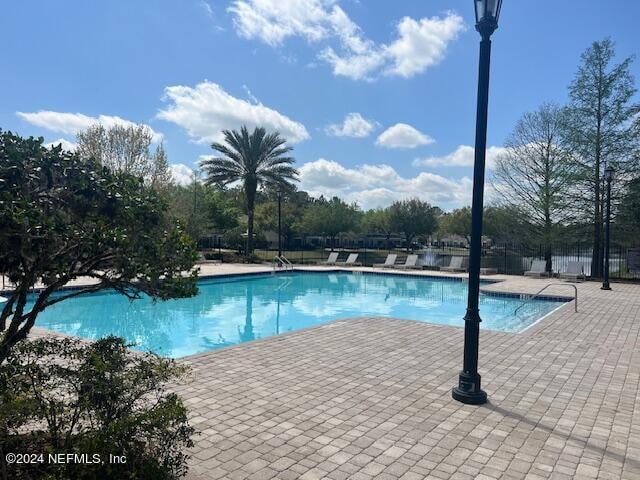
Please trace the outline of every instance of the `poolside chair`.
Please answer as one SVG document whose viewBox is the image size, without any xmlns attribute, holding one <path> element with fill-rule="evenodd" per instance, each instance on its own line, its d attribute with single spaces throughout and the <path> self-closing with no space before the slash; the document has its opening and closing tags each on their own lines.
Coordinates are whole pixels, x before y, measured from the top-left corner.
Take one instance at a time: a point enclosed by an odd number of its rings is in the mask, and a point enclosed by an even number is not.
<svg viewBox="0 0 640 480">
<path fill-rule="evenodd" d="M 388 268 L 394 267 L 397 258 L 397 254 L 388 254 L 388 255 L 384 263 L 380 264 L 374 264 L 373 267 L 377 267 Z"/>
<path fill-rule="evenodd" d="M 569 261 L 567 265 L 566 271 L 560 274 L 560 278 L 568 280 L 572 280 L 576 281 L 581 280 L 585 280 L 586 278 L 584 271 L 584 267 L 582 262 L 573 261 Z"/>
<path fill-rule="evenodd" d="M 524 275 L 530 277 L 548 277 L 549 273 L 546 270 L 546 260 L 538 260 L 534 259 L 532 263 L 531 268 L 529 271 L 524 272 Z"/>
<path fill-rule="evenodd" d="M 466 272 L 466 268 L 463 267 L 463 257 L 459 256 L 452 256 L 450 260 L 449 266 L 441 267 L 439 270 L 449 272 Z"/>
<path fill-rule="evenodd" d="M 359 262 L 357 262 L 358 254 L 359 253 L 353 253 L 348 256 L 348 257 L 346 261 L 342 262 L 335 262 L 336 265 L 347 266 L 358 266 L 363 265 Z"/>
<path fill-rule="evenodd" d="M 406 259 L 405 264 L 401 265 L 396 265 L 395 268 L 406 269 L 422 269 L 422 265 L 417 265 L 418 255 L 414 254 L 410 255 L 408 255 Z"/>
<path fill-rule="evenodd" d="M 322 262 L 321 263 L 321 264 L 326 265 L 334 265 L 337 263 L 338 255 L 339 257 L 339 252 L 331 252 L 329 255 L 329 256 L 326 261 Z"/>
<path fill-rule="evenodd" d="M 222 260 L 221 258 L 215 259 L 211 258 L 207 258 L 202 252 L 198 252 L 198 263 L 209 264 L 222 264 Z"/>
</svg>

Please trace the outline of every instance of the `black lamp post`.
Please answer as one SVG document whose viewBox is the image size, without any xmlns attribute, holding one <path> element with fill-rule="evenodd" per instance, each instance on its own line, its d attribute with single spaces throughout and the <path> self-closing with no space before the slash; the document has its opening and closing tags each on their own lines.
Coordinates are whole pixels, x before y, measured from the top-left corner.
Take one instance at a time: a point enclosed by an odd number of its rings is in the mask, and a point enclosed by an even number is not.
<svg viewBox="0 0 640 480">
<path fill-rule="evenodd" d="M 611 290 L 609 281 L 610 247 L 610 223 L 611 213 L 610 209 L 611 205 L 611 185 L 614 175 L 614 171 L 613 167 L 609 165 L 605 170 L 604 174 L 604 178 L 607 183 L 607 201 L 606 216 L 605 239 L 605 259 L 603 283 L 601 289 L 604 290 Z"/>
<path fill-rule="evenodd" d="M 482 237 L 483 200 L 485 169 L 489 85 L 491 44 L 490 36 L 497 29 L 502 0 L 474 0 L 476 19 L 476 29 L 481 34 L 477 103 L 476 130 L 472 208 L 472 226 L 469 261 L 468 303 L 465 318 L 464 353 L 463 368 L 459 375 L 459 383 L 452 391 L 452 397 L 463 403 L 476 405 L 486 403 L 487 395 L 481 388 L 481 378 L 478 371 L 479 327 L 481 320 L 479 313 L 479 295 Z"/>
<path fill-rule="evenodd" d="M 277 194 L 278 202 L 278 257 L 282 256 L 282 242 L 281 221 L 281 211 L 282 195 L 282 191 L 278 190 Z"/>
</svg>

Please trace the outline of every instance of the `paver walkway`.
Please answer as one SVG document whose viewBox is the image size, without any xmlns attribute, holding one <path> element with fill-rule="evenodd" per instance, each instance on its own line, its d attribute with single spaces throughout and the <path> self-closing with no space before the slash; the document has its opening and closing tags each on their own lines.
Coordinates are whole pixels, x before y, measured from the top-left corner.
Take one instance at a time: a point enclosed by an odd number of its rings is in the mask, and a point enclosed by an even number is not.
<svg viewBox="0 0 640 480">
<path fill-rule="evenodd" d="M 491 403 L 478 407 L 462 405 L 451 399 L 450 389 L 456 382 L 462 359 L 463 329 L 402 320 L 376 318 L 350 319 L 189 358 L 196 372 L 192 383 L 177 387 L 192 413 L 192 422 L 201 433 L 193 450 L 191 477 L 211 479 L 410 479 L 569 478 L 640 479 L 640 286 L 613 284 L 613 292 L 601 292 L 597 283 L 580 284 L 580 314 L 567 305 L 521 334 L 481 331 L 480 370 Z M 487 288 L 533 292 L 549 281 L 514 279 Z M 572 291 L 560 288 L 555 292 L 567 295 Z"/>
</svg>

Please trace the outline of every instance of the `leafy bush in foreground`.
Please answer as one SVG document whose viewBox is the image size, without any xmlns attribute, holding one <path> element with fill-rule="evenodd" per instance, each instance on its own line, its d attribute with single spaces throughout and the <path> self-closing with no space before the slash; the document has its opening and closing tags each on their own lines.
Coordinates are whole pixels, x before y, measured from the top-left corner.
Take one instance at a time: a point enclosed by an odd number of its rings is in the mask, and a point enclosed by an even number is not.
<svg viewBox="0 0 640 480">
<path fill-rule="evenodd" d="M 9 280 L 11 291 L 5 294 L 8 300 L 0 305 L 0 364 L 4 362 L 14 345 L 27 338 L 40 313 L 51 305 L 85 293 L 111 289 L 134 300 L 144 294 L 159 300 L 189 297 L 197 293 L 197 269 L 193 267 L 197 257 L 194 243 L 167 213 L 167 205 L 157 191 L 145 185 L 143 179 L 122 172 L 112 171 L 91 158 L 83 158 L 76 153 L 63 151 L 60 146 L 46 149 L 41 138 L 25 138 L 0 130 L 0 271 Z M 60 290 L 68 283 L 81 277 L 90 277 L 94 282 L 84 282 L 76 290 Z M 32 291 L 36 283 L 40 289 Z"/>
<path fill-rule="evenodd" d="M 43 454 L 46 461 L 33 464 L 0 464 L 0 475 L 5 478 L 96 479 L 171 479 L 185 475 L 187 458 L 184 449 L 193 445 L 191 438 L 195 431 L 188 423 L 186 409 L 177 395 L 166 390 L 167 383 L 184 376 L 188 370 L 172 361 L 150 354 L 139 354 L 128 350 L 123 338 L 109 337 L 90 344 L 70 339 L 43 339 L 19 342 L 0 369 L 0 463 L 8 452 Z M 84 463 L 52 463 L 47 460 L 49 454 L 87 454 Z M 126 463 L 110 463 L 110 454 L 126 459 Z M 94 454 L 99 454 L 102 463 L 97 463 Z"/>
</svg>

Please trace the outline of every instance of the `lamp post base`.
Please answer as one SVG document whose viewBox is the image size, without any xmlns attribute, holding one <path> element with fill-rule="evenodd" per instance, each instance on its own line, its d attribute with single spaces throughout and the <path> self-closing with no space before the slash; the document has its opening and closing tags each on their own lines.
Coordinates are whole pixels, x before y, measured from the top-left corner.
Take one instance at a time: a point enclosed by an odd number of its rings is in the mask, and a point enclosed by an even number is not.
<svg viewBox="0 0 640 480">
<path fill-rule="evenodd" d="M 459 386 L 452 388 L 452 397 L 459 402 L 472 405 L 479 405 L 487 403 L 487 393 L 480 388 L 480 375 L 477 374 L 473 376 L 461 371 L 459 379 Z"/>
<path fill-rule="evenodd" d="M 601 290 L 611 290 L 610 286 L 608 285 L 610 284 L 603 284 L 603 287 L 602 285 Z"/>
</svg>

